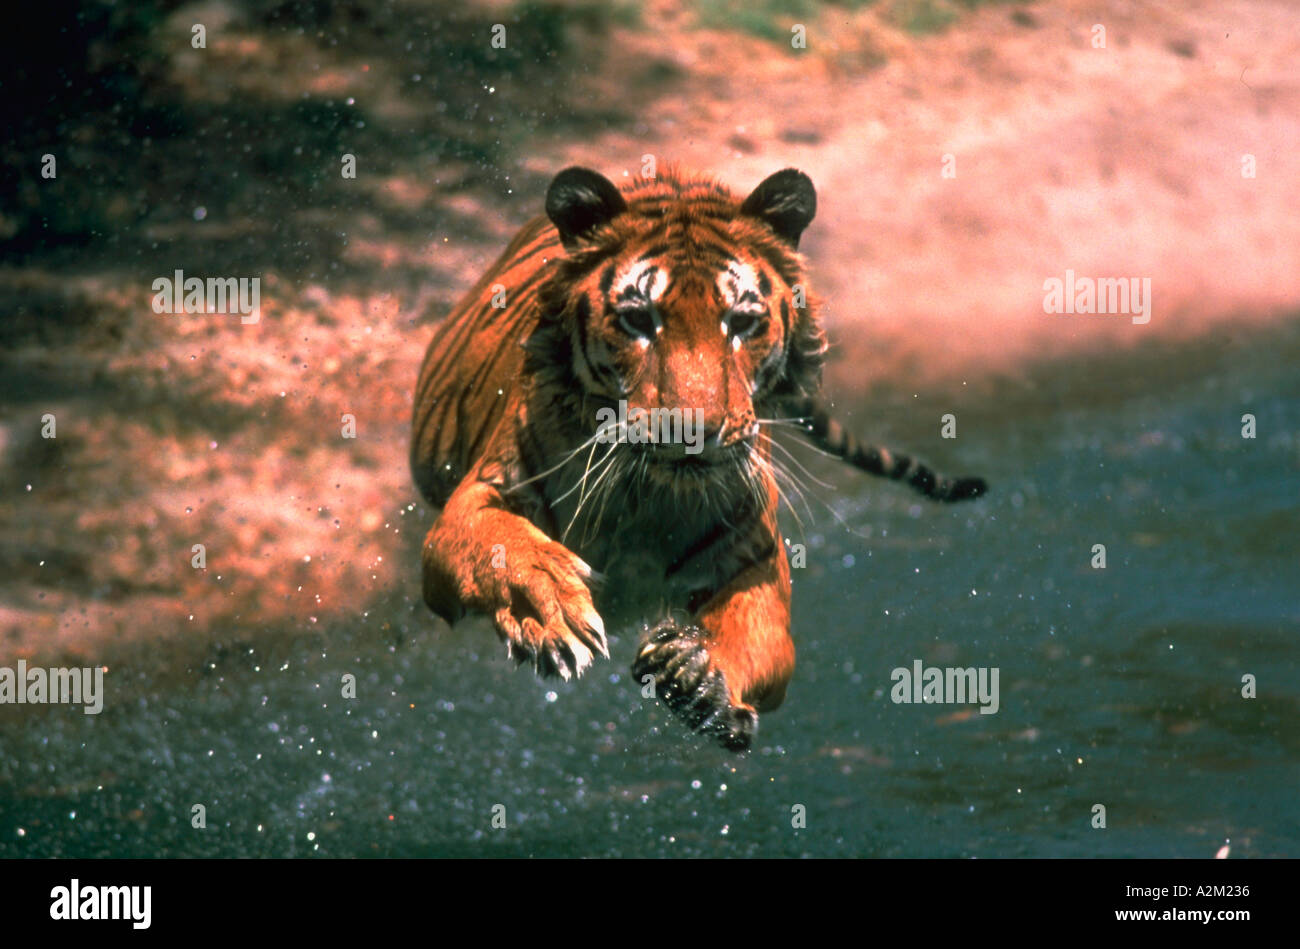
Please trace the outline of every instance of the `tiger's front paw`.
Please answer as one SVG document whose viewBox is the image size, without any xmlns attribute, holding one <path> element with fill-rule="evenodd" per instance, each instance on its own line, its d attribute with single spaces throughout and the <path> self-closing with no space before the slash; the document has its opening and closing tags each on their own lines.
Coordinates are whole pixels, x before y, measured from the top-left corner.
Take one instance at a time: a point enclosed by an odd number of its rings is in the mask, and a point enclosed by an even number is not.
<svg viewBox="0 0 1300 949">
<path fill-rule="evenodd" d="M 664 620 L 651 629 L 639 650 L 631 672 L 640 683 L 648 675 L 653 678 L 656 694 L 695 731 L 715 737 L 724 746 L 733 750 L 744 750 L 750 747 L 758 724 L 757 712 L 749 704 L 732 704 L 724 673 L 712 663 L 703 629 L 695 626 L 679 625 L 671 620 Z"/>
<path fill-rule="evenodd" d="M 587 583 L 594 576 L 590 567 L 561 544 L 550 541 L 508 549 L 504 566 L 493 568 L 490 601 L 483 606 L 492 618 L 498 633 L 507 645 L 507 654 L 520 664 L 531 662 L 536 672 L 568 679 L 581 676 L 593 663 L 595 652 L 609 659 L 604 623 L 594 607 Z"/>
</svg>

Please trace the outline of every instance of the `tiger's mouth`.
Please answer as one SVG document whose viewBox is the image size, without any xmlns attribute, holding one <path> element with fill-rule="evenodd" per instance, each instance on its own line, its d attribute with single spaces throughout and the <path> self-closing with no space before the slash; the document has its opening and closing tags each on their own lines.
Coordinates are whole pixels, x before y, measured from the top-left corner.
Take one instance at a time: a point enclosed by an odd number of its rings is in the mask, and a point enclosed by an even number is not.
<svg viewBox="0 0 1300 949">
<path fill-rule="evenodd" d="M 751 439 L 740 440 L 721 446 L 716 446 L 716 439 L 707 439 L 702 451 L 691 453 L 679 444 L 658 444 L 631 446 L 635 458 L 644 459 L 644 464 L 665 474 L 677 473 L 687 475 L 715 473 L 742 466 L 753 451 L 754 443 Z"/>
</svg>

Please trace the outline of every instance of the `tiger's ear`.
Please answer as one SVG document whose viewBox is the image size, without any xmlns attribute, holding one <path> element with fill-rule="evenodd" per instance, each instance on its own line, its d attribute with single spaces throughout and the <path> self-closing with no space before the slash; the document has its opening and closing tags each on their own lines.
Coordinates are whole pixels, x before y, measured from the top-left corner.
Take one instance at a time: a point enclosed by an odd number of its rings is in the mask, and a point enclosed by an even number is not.
<svg viewBox="0 0 1300 949">
<path fill-rule="evenodd" d="M 796 248 L 802 233 L 815 216 L 816 206 L 816 194 L 813 184 L 807 175 L 795 169 L 785 169 L 768 177 L 746 198 L 741 207 L 741 214 L 757 218 L 768 224 L 777 235 Z"/>
<path fill-rule="evenodd" d="M 548 187 L 545 203 L 546 214 L 558 230 L 564 247 L 572 249 L 581 239 L 625 210 L 628 206 L 615 185 L 606 178 L 593 170 L 574 166 L 561 171 Z"/>
</svg>

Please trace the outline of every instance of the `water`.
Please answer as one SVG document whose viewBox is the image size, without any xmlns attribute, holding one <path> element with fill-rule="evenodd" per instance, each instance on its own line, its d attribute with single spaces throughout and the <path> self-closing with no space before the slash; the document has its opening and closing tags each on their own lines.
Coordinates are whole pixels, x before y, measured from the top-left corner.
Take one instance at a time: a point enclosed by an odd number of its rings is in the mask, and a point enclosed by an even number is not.
<svg viewBox="0 0 1300 949">
<path fill-rule="evenodd" d="M 353 621 L 286 640 L 236 629 L 203 660 L 174 668 L 163 657 L 109 669 L 109 704 L 98 718 L 65 708 L 0 708 L 0 856 L 1165 856 L 1210 857 L 1227 840 L 1234 857 L 1300 855 L 1297 716 L 1300 706 L 1297 514 L 1300 330 L 1291 328 L 1039 367 L 1012 382 L 991 380 L 917 392 L 895 388 L 839 406 L 857 425 L 952 471 L 985 474 L 994 486 L 986 500 L 945 508 L 809 455 L 806 464 L 835 491 L 815 488 L 845 524 L 812 498 L 790 538 L 808 545 L 808 567 L 795 571 L 796 676 L 782 710 L 763 717 L 754 752 L 740 757 L 693 738 L 630 683 L 633 633 L 612 637 L 613 657 L 578 684 L 543 681 L 509 663 L 486 625 L 470 622 L 440 636 L 419 602 L 413 547 L 409 588 L 360 606 Z M 1000 711 L 981 716 L 974 706 L 894 705 L 889 672 L 916 659 L 940 666 L 996 666 L 1000 671 Z M 942 443 L 937 419 L 955 410 L 960 438 Z M 1257 415 L 1258 439 L 1242 440 L 1240 415 Z M 1258 699 L 1240 697 L 1245 673 L 1258 676 Z M 356 699 L 341 698 L 342 676 L 356 675 Z M 206 830 L 191 827 L 193 805 L 206 807 Z M 1094 804 L 1106 806 L 1107 828 L 1091 827 Z M 1106 569 L 1089 566 L 1097 543 L 1106 545 Z"/>
</svg>

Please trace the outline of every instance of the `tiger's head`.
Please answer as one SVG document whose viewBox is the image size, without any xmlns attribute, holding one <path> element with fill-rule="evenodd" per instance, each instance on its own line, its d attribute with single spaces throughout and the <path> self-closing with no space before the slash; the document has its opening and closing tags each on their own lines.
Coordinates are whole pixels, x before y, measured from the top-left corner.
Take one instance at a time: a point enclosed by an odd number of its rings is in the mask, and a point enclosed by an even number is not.
<svg viewBox="0 0 1300 949">
<path fill-rule="evenodd" d="M 646 456 L 650 471 L 700 469 L 741 462 L 752 452 L 766 413 L 776 411 L 782 397 L 816 392 L 826 344 L 804 276 L 797 242 L 815 214 L 816 198 L 812 183 L 804 173 L 789 168 L 771 175 L 741 202 L 715 182 L 682 177 L 672 170 L 652 179 L 636 178 L 623 192 L 596 171 L 576 167 L 563 170 L 550 185 L 544 207 L 567 253 L 542 291 L 542 322 L 565 353 L 583 393 L 584 412 L 605 413 L 582 421 L 592 431 L 620 405 L 619 425 L 639 410 L 666 425 L 651 424 L 650 444 L 625 439 Z M 661 437 L 681 417 L 681 440 Z"/>
</svg>

